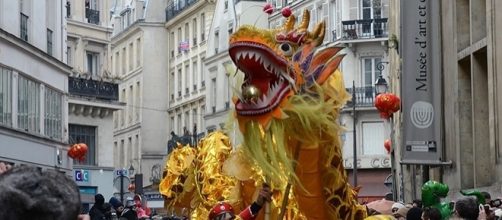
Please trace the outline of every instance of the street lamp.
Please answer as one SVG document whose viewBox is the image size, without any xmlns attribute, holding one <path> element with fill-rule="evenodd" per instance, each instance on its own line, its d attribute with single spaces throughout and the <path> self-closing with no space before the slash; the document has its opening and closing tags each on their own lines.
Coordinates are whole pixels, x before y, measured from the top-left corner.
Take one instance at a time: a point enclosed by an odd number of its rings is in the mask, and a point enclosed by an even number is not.
<svg viewBox="0 0 502 220">
<path fill-rule="evenodd" d="M 384 93 L 386 93 L 388 89 L 388 85 L 386 80 L 383 78 L 383 74 L 382 73 L 385 67 L 383 64 L 388 64 L 388 62 L 380 62 L 376 64 L 376 67 L 380 74 L 375 83 L 375 89 L 376 95 Z"/>
<path fill-rule="evenodd" d="M 388 64 L 390 62 L 380 62 L 376 64 L 377 71 L 378 69 L 379 71 L 379 76 L 375 82 L 375 90 L 376 94 L 374 95 L 380 95 L 378 94 L 386 93 L 388 90 L 388 85 L 387 81 L 383 78 L 383 74 L 382 73 L 385 68 L 384 64 Z M 396 186 L 396 176 L 394 162 L 395 160 L 394 149 L 395 148 L 391 147 L 390 155 L 391 159 L 391 173 L 388 177 L 384 183 L 384 185 L 388 186 L 392 186 L 392 188 L 391 188 L 394 201 L 396 200 L 396 191 L 397 193 Z M 390 125 L 390 131 L 391 141 L 392 145 L 394 143 L 393 136 L 393 123 L 392 119 L 389 119 Z"/>
</svg>

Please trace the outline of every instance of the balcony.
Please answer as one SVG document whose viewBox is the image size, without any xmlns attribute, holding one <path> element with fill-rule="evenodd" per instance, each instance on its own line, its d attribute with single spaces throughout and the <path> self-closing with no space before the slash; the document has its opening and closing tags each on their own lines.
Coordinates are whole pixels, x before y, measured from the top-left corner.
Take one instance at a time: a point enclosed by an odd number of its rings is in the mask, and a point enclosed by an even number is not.
<svg viewBox="0 0 502 220">
<path fill-rule="evenodd" d="M 346 40 L 369 39 L 387 37 L 388 33 L 387 24 L 388 18 L 379 18 L 377 19 L 372 19 L 352 20 L 342 21 L 342 40 Z"/>
<path fill-rule="evenodd" d="M 114 101 L 118 101 L 118 84 L 87 79 L 79 78 L 69 77 L 69 92 L 71 95 L 75 95 L 91 97 L 106 100 Z"/>
<path fill-rule="evenodd" d="M 86 8 L 85 15 L 86 18 L 88 23 L 99 25 L 99 11 L 94 9 Z"/>
<path fill-rule="evenodd" d="M 367 86 L 365 87 L 357 87 L 356 86 L 354 96 L 355 94 L 355 101 L 356 107 L 373 107 L 374 105 L 374 101 L 376 93 L 375 92 L 375 87 L 371 86 Z M 346 107 L 348 107 L 352 108 L 353 106 L 352 100 L 349 100 L 346 105 Z M 352 95 L 352 88 L 346 88 L 347 92 Z"/>
<path fill-rule="evenodd" d="M 170 21 L 172 19 L 189 7 L 199 1 L 200 0 L 180 0 L 176 1 L 170 1 L 170 2 L 166 9 L 166 22 Z"/>
</svg>

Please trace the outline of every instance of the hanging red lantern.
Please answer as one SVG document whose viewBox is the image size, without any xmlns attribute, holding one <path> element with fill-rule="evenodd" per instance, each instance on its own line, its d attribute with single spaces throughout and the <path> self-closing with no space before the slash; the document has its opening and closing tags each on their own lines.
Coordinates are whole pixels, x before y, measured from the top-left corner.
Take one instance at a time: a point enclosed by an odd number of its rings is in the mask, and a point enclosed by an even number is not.
<svg viewBox="0 0 502 220">
<path fill-rule="evenodd" d="M 269 14 L 269 15 L 273 13 L 274 9 L 271 3 L 268 3 L 264 6 L 263 11 L 268 14 Z"/>
<path fill-rule="evenodd" d="M 73 144 L 68 151 L 67 155 L 71 158 L 74 159 L 76 159 L 78 157 L 78 153 L 76 148 L 75 148 Z"/>
<path fill-rule="evenodd" d="M 386 139 L 384 142 L 384 146 L 388 154 L 391 152 L 391 144 L 392 144 L 390 139 Z"/>
<path fill-rule="evenodd" d="M 78 161 L 83 161 L 85 160 L 85 156 L 88 151 L 88 146 L 84 143 L 76 143 L 78 144 L 73 144 L 70 148 L 68 152 L 68 156 L 73 159 L 80 160 Z"/>
<path fill-rule="evenodd" d="M 400 99 L 395 94 L 391 93 L 384 93 L 378 95 L 375 100 L 375 106 L 380 112 L 382 118 L 387 118 L 391 117 L 393 113 L 399 111 L 400 109 Z"/>
<path fill-rule="evenodd" d="M 291 8 L 289 7 L 284 7 L 281 11 L 282 15 L 287 18 L 291 16 L 292 12 Z"/>
</svg>

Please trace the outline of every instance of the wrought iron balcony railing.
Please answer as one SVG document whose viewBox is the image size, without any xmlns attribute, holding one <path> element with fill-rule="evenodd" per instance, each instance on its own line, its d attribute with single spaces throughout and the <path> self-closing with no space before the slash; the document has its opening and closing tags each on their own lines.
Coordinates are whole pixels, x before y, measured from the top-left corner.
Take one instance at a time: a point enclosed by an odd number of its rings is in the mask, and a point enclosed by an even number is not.
<svg viewBox="0 0 502 220">
<path fill-rule="evenodd" d="M 342 35 L 342 39 L 346 40 L 363 39 L 380 38 L 388 36 L 388 32 L 387 25 L 388 18 L 380 18 L 376 19 L 372 19 L 352 20 L 342 21 L 343 31 Z"/>
<path fill-rule="evenodd" d="M 69 77 L 69 94 L 76 95 L 96 98 L 105 100 L 109 100 L 118 101 L 119 99 L 118 84 L 107 82 L 98 81 L 90 79 L 77 78 L 73 77 Z"/>
<path fill-rule="evenodd" d="M 367 86 L 365 87 L 357 87 L 356 86 L 354 94 L 352 88 L 346 88 L 347 92 L 351 95 L 355 95 L 355 101 L 356 107 L 373 107 L 374 105 L 375 96 L 376 94 L 375 87 L 371 86 Z M 346 107 L 353 107 L 353 103 L 351 99 L 350 98 L 346 105 Z"/>
<path fill-rule="evenodd" d="M 87 19 L 88 23 L 90 23 L 94 24 L 99 25 L 99 11 L 94 9 L 86 8 L 85 14 Z"/>
<path fill-rule="evenodd" d="M 192 5 L 199 1 L 200 0 L 180 0 L 176 1 L 172 0 L 169 4 L 166 9 L 166 22 L 167 22 L 178 15 L 179 14 L 183 11 L 188 8 Z"/>
<path fill-rule="evenodd" d="M 199 140 L 200 140 L 205 136 L 205 132 L 201 132 L 196 135 L 188 134 L 182 136 L 178 136 L 176 135 L 171 137 L 171 138 L 168 142 L 167 146 L 168 150 L 168 154 L 169 153 L 174 149 L 176 148 L 178 143 L 182 145 L 182 146 L 189 145 L 193 147 L 197 144 Z"/>
</svg>

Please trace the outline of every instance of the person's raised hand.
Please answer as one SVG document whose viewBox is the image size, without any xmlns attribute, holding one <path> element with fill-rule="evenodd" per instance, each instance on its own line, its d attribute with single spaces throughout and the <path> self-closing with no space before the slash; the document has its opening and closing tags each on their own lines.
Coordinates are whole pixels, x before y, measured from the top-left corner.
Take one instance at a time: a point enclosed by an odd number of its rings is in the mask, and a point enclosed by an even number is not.
<svg viewBox="0 0 502 220">
<path fill-rule="evenodd" d="M 256 202 L 258 205 L 262 206 L 266 203 L 264 202 L 271 202 L 272 192 L 269 185 L 265 183 L 262 185 L 262 189 L 260 191 L 257 199 Z"/>
</svg>

